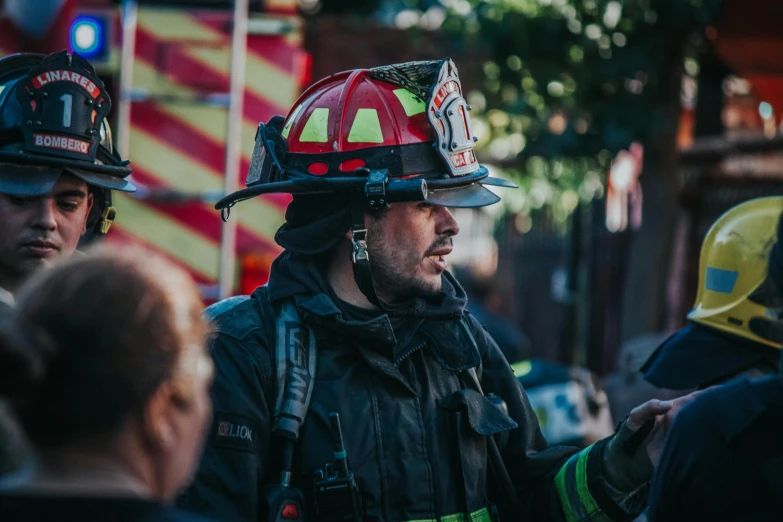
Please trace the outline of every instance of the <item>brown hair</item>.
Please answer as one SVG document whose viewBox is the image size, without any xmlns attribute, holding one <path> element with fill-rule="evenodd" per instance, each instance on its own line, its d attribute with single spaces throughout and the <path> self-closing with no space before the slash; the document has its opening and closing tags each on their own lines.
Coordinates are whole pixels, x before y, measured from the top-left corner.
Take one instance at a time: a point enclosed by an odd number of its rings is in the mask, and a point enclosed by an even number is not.
<svg viewBox="0 0 783 522">
<path fill-rule="evenodd" d="M 53 448 L 83 437 L 113 433 L 131 414 L 139 413 L 161 383 L 171 376 L 181 351 L 194 344 L 203 346 L 207 329 L 200 316 L 202 305 L 195 285 L 187 273 L 155 254 L 136 248 L 101 246 L 90 253 L 48 270 L 43 270 L 26 283 L 18 294 L 16 310 L 4 329 L 4 342 L 0 342 L 0 394 L 11 398 L 27 436 L 38 448 Z"/>
</svg>

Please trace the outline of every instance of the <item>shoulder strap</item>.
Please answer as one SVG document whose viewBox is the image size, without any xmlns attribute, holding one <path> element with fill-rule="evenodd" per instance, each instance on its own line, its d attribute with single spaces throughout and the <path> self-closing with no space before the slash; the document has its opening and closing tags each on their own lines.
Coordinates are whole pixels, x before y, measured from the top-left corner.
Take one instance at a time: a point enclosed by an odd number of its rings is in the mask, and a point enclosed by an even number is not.
<svg viewBox="0 0 783 522">
<path fill-rule="evenodd" d="M 237 296 L 233 296 L 217 302 L 209 306 L 202 312 L 202 316 L 205 320 L 212 321 L 227 311 L 248 300 L 251 297 L 247 295 L 241 295 Z"/>
<path fill-rule="evenodd" d="M 317 348 L 314 334 L 300 321 L 294 302 L 287 300 L 282 303 L 280 312 L 276 320 L 275 358 L 276 362 L 276 397 L 273 432 L 292 440 L 298 440 L 300 428 L 304 422 L 309 406 L 314 385 L 316 372 Z"/>
</svg>

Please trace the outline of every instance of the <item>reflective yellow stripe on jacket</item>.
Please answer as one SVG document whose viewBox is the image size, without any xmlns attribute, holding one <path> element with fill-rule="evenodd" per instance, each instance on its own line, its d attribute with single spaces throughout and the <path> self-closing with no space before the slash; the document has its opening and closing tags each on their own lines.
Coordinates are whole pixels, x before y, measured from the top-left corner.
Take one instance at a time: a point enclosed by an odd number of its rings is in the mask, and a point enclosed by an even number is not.
<svg viewBox="0 0 783 522">
<path fill-rule="evenodd" d="M 440 522 L 492 522 L 489 512 L 487 507 L 469 514 L 459 513 L 445 516 L 440 518 Z M 434 519 L 423 519 L 421 520 L 412 520 L 407 522 L 439 522 Z"/>
<path fill-rule="evenodd" d="M 559 471 L 555 479 L 555 484 L 567 522 L 578 522 L 582 521 L 599 522 L 613 522 L 600 508 L 588 488 L 587 466 L 588 456 L 593 446 L 591 445 L 578 453 L 574 454 Z"/>
</svg>

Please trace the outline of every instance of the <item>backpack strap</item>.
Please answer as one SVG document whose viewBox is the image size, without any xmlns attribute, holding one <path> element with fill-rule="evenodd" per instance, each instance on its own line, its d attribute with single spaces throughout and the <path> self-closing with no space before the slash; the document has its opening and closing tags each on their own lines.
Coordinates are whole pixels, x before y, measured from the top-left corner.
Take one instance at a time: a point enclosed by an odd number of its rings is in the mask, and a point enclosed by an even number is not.
<svg viewBox="0 0 783 522">
<path fill-rule="evenodd" d="M 276 365 L 276 397 L 273 432 L 283 437 L 294 441 L 298 440 L 300 429 L 304 422 L 309 406 L 315 381 L 317 353 L 315 335 L 301 321 L 295 306 L 291 300 L 287 300 L 282 303 L 280 312 L 276 319 L 275 361 Z"/>
<path fill-rule="evenodd" d="M 272 434 L 280 442 L 280 482 L 265 484 L 259 494 L 259 508 L 258 519 L 273 522 L 300 522 L 304 519 L 305 503 L 303 492 L 299 488 L 292 486 L 294 449 L 299 437 L 299 431 L 304 422 L 309 406 L 315 381 L 317 352 L 315 338 L 312 332 L 301 322 L 294 304 L 292 300 L 284 300 L 275 321 L 275 348 L 273 354 L 276 371 L 275 387 L 276 392 Z"/>
</svg>

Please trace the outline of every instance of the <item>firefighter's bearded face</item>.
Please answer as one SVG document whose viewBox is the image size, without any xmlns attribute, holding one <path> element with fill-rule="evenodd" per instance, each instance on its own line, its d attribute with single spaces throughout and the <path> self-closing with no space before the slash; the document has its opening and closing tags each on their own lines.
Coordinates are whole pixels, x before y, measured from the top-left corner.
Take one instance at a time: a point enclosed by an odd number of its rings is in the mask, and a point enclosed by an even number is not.
<svg viewBox="0 0 783 522">
<path fill-rule="evenodd" d="M 93 196 L 89 191 L 86 182 L 74 177 L 62 175 L 50 193 L 40 196 L 20 196 L 0 193 L 0 286 L 14 286 L 40 267 L 49 265 L 61 258 L 66 259 L 72 255 L 76 248 L 80 238 L 86 231 L 87 220 L 93 204 Z"/>
<path fill-rule="evenodd" d="M 441 289 L 441 276 L 448 266 L 446 257 L 452 250 L 452 239 L 459 231 L 459 226 L 450 212 L 444 207 L 419 202 L 413 203 L 395 203 L 386 211 L 375 216 L 367 215 L 368 231 L 367 235 L 368 249 L 376 292 L 386 302 L 399 302 L 415 297 L 435 297 Z"/>
</svg>

